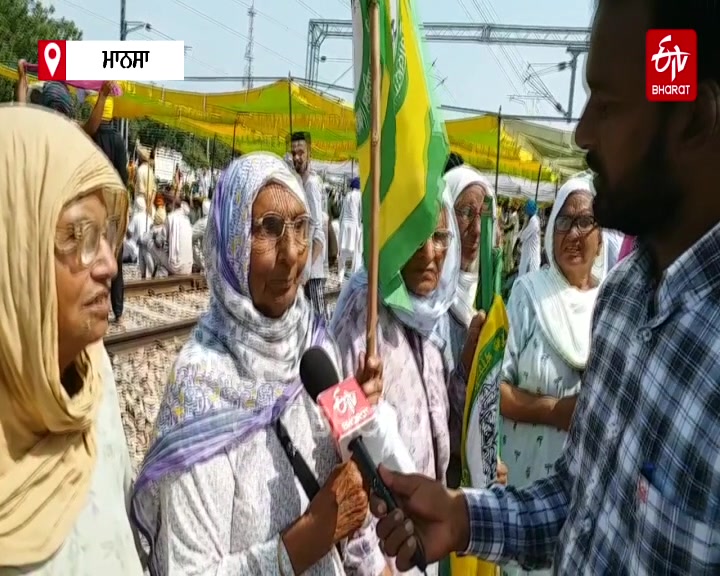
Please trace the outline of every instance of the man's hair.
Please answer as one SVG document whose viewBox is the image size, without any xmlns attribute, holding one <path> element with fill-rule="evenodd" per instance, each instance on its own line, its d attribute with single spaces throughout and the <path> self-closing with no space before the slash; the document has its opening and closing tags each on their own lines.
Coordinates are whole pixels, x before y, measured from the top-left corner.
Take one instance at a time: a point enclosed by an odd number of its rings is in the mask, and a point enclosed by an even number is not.
<svg viewBox="0 0 720 576">
<path fill-rule="evenodd" d="M 718 39 L 720 35 L 720 0 L 641 0 L 651 11 L 651 27 L 658 29 L 695 29 L 697 36 L 698 82 L 713 80 L 720 83 L 720 43 Z M 627 4 L 628 0 L 598 0 L 597 6 L 605 4 L 618 6 Z"/>
<path fill-rule="evenodd" d="M 644 0 L 650 2 L 653 27 L 661 29 L 694 29 L 697 34 L 698 82 L 713 80 L 720 83 L 720 43 L 718 39 L 720 35 L 720 1 L 716 0 Z"/>
<path fill-rule="evenodd" d="M 309 132 L 298 131 L 300 132 L 294 132 L 291 136 L 291 142 L 298 142 L 303 141 L 310 145 L 311 145 L 311 136 Z"/>
</svg>

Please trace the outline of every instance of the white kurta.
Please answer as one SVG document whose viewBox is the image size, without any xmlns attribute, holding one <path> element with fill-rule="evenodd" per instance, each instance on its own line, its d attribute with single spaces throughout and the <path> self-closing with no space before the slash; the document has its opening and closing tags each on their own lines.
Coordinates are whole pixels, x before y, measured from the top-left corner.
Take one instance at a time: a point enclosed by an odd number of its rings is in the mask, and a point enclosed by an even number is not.
<svg viewBox="0 0 720 576">
<path fill-rule="evenodd" d="M 514 290 L 508 302 L 507 310 L 510 326 L 501 373 L 501 380 L 532 393 L 546 395 L 558 398 L 577 395 L 580 391 L 580 373 L 565 362 L 548 341 L 538 323 L 534 306 L 525 290 Z M 542 425 L 520 423 L 501 417 L 499 430 L 501 457 L 508 467 L 510 484 L 521 488 L 554 473 L 554 463 L 561 454 L 567 435 L 565 431 Z M 502 576 L 550 576 L 553 570 L 525 571 L 515 564 L 502 567 Z"/>
<path fill-rule="evenodd" d="M 340 222 L 340 232 L 338 240 L 339 247 L 338 252 L 338 270 L 341 277 L 346 271 L 348 276 L 357 271 L 362 265 L 363 243 L 361 191 L 353 188 L 344 199 Z"/>
<path fill-rule="evenodd" d="M 541 261 L 541 253 L 540 240 L 541 233 L 539 216 L 533 215 L 520 233 L 519 239 L 522 244 L 521 249 L 521 255 L 518 273 L 518 276 L 540 269 Z"/>
</svg>

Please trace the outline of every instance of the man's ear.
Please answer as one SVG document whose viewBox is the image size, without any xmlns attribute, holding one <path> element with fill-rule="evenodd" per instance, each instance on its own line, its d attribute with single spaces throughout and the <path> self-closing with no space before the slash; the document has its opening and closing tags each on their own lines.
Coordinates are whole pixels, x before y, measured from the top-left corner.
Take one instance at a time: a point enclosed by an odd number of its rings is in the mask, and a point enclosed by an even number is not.
<svg viewBox="0 0 720 576">
<path fill-rule="evenodd" d="M 716 80 L 709 80 L 699 83 L 697 98 L 694 102 L 679 106 L 670 124 L 671 134 L 675 136 L 672 140 L 679 144 L 679 152 L 694 154 L 701 150 L 709 144 L 717 142 L 720 132 L 720 86 Z"/>
</svg>

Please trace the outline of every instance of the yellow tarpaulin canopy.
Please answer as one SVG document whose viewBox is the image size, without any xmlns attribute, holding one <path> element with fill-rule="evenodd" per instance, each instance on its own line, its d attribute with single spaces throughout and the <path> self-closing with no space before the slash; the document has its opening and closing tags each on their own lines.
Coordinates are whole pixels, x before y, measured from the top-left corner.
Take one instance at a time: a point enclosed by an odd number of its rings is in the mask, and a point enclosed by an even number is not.
<svg viewBox="0 0 720 576">
<path fill-rule="evenodd" d="M 354 158 L 356 153 L 354 112 L 352 106 L 341 100 L 286 80 L 245 91 L 226 93 L 201 93 L 172 90 L 148 84 L 120 82 L 124 95 L 114 98 L 114 117 L 134 119 L 146 117 L 172 127 L 204 137 L 214 137 L 244 152 L 267 150 L 283 155 L 286 151 L 290 129 L 308 131 L 312 134 L 313 155 L 317 160 L 342 161 Z M 497 161 L 497 118 L 493 116 L 479 116 L 472 118 L 446 121 L 446 125 L 452 149 L 463 156 L 466 162 L 486 171 L 494 171 Z M 501 136 L 500 173 L 536 180 L 542 163 L 541 180 L 553 180 L 555 176 L 548 162 L 520 146 L 507 130 L 503 129 Z M 17 70 L 0 64 L 0 76 L 17 79 Z M 289 113 L 292 100 L 292 123 Z"/>
</svg>

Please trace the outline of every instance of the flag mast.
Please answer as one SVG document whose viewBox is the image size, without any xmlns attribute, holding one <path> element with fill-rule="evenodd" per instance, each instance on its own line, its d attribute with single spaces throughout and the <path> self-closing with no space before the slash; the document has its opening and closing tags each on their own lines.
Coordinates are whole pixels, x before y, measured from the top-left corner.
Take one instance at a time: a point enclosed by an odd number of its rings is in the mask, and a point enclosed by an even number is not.
<svg viewBox="0 0 720 576">
<path fill-rule="evenodd" d="M 376 355 L 377 349 L 376 338 L 377 332 L 379 277 L 379 217 L 381 176 L 380 172 L 381 158 L 381 72 L 380 45 L 379 0 L 360 0 L 368 2 L 371 46 L 370 51 L 371 99 L 371 147 L 370 170 L 371 181 L 370 216 L 370 254 L 366 261 L 368 268 L 368 301 L 366 335 L 366 352 L 368 357 Z"/>
</svg>

